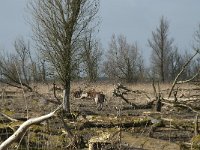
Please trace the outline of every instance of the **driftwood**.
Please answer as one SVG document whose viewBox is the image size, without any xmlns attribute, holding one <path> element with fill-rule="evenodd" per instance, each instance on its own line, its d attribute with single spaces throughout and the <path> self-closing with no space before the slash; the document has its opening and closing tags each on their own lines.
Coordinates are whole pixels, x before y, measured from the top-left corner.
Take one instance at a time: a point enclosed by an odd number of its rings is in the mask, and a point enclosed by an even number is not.
<svg viewBox="0 0 200 150">
<path fill-rule="evenodd" d="M 46 115 L 45 115 L 35 118 L 28 119 L 28 120 L 21 124 L 19 128 L 15 131 L 13 135 L 12 135 L 0 145 L 0 150 L 5 150 L 14 142 L 24 135 L 29 127 L 34 124 L 37 124 L 46 120 L 54 116 L 56 112 L 62 108 L 62 105 L 61 105 L 58 107 L 52 112 Z"/>
</svg>

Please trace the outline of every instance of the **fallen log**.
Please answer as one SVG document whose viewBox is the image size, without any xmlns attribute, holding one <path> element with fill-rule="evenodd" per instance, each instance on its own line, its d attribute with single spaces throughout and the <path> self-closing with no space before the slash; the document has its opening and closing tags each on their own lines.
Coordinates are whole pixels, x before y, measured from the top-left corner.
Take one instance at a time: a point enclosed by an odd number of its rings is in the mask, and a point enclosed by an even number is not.
<svg viewBox="0 0 200 150">
<path fill-rule="evenodd" d="M 110 128 L 119 127 L 124 128 L 137 127 L 141 127 L 148 126 L 152 124 L 151 121 L 151 119 L 142 119 L 138 120 L 138 119 L 134 121 L 122 122 L 115 123 L 111 122 L 101 122 L 91 121 L 87 121 L 82 124 L 77 128 L 80 130 L 82 130 L 86 128 Z"/>
<path fill-rule="evenodd" d="M 146 104 L 136 104 L 131 102 L 126 98 L 124 97 L 123 93 L 122 93 L 118 91 L 118 92 L 114 90 L 113 95 L 114 93 L 114 96 L 121 98 L 123 100 L 133 108 L 131 109 L 150 109 L 154 107 L 154 104 L 155 100 L 151 101 Z M 125 108 L 127 107 L 123 108 L 125 110 L 128 108 Z M 129 106 L 128 110 L 130 108 Z"/>
<path fill-rule="evenodd" d="M 122 106 L 121 110 L 125 110 L 138 109 L 150 109 L 154 108 L 154 104 L 155 106 L 154 102 L 156 101 L 150 101 L 152 102 L 148 102 L 147 104 L 134 104 L 134 106 L 130 105 L 132 106 Z"/>
</svg>

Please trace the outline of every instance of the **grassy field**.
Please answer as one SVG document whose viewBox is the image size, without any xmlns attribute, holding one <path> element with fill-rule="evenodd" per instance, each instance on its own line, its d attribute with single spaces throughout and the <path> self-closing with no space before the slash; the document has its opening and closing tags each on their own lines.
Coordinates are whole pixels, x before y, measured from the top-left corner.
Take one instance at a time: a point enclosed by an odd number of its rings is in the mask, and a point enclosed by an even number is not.
<svg viewBox="0 0 200 150">
<path fill-rule="evenodd" d="M 104 105 L 103 110 L 99 111 L 96 109 L 96 105 L 93 99 L 76 99 L 71 96 L 71 102 L 72 118 L 65 117 L 64 121 L 69 127 L 73 134 L 77 136 L 79 140 L 79 148 L 75 145 L 74 149 L 86 149 L 89 147 L 89 141 L 95 137 L 97 138 L 106 135 L 113 138 L 110 140 L 107 139 L 109 144 L 103 149 L 159 149 L 161 146 L 164 149 L 175 149 L 180 148 L 183 143 L 191 143 L 191 140 L 194 135 L 194 124 L 193 124 L 196 113 L 186 108 L 175 108 L 164 105 L 161 112 L 155 112 L 155 108 L 143 109 L 135 109 L 128 104 L 121 98 L 113 96 L 114 84 L 106 82 L 91 83 L 83 82 L 73 82 L 71 90 L 72 92 L 80 88 L 85 92 L 89 90 L 94 89 L 105 94 L 107 101 Z M 43 84 L 43 85 L 38 84 L 34 86 L 34 92 L 26 92 L 22 90 L 4 85 L 0 86 L 0 91 L 4 90 L 7 92 L 0 96 L 1 102 L 1 113 L 5 114 L 20 121 L 17 122 L 11 122 L 2 116 L 0 120 L 0 132 L 1 142 L 3 141 L 14 132 L 19 125 L 28 118 L 37 117 L 49 113 L 57 107 L 57 105 L 51 101 L 56 101 L 52 92 L 53 84 Z M 73 149 L 72 147 L 67 147 L 70 143 L 70 139 L 65 130 L 63 123 L 58 115 L 48 121 L 30 128 L 20 142 L 19 141 L 12 145 L 13 149 L 17 146 L 21 149 L 43 149 Z M 139 105 L 144 105 L 151 101 L 155 100 L 154 90 L 151 83 L 141 84 L 122 84 L 132 91 L 125 96 L 130 102 Z M 179 84 L 177 98 L 183 100 L 193 100 L 194 96 L 199 102 L 199 87 L 191 84 L 185 84 L 180 86 Z M 159 89 L 163 98 L 167 98 L 172 84 L 160 84 Z M 57 93 L 58 98 L 62 99 L 62 91 L 58 90 Z M 154 141 L 158 143 L 154 147 L 153 145 Z M 158 123 L 153 123 L 153 121 L 158 121 Z M 156 87 L 158 91 L 158 87 L 156 83 Z"/>
</svg>

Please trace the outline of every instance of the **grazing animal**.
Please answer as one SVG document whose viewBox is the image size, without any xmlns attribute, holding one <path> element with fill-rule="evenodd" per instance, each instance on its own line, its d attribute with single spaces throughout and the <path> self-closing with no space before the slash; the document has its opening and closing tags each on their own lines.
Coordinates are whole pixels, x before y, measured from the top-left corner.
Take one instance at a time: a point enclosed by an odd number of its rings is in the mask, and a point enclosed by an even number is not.
<svg viewBox="0 0 200 150">
<path fill-rule="evenodd" d="M 103 92 L 96 92 L 95 89 L 93 89 L 85 93 L 83 93 L 82 89 L 80 93 L 80 89 L 79 91 L 75 91 L 74 93 L 74 97 L 78 98 L 83 99 L 89 98 L 94 100 L 96 104 L 97 108 L 97 110 L 102 110 L 103 106 L 103 102 L 104 103 L 106 99 L 105 98 L 105 94 L 104 96 Z"/>
<path fill-rule="evenodd" d="M 88 98 L 88 93 L 86 92 L 87 93 L 82 93 L 80 97 L 80 99 L 83 99 Z"/>
<path fill-rule="evenodd" d="M 105 101 L 105 95 L 102 93 L 96 93 L 95 98 L 94 99 L 97 106 L 97 110 L 102 110 L 103 106 L 103 104 Z"/>
<path fill-rule="evenodd" d="M 87 92 L 88 93 L 88 97 L 92 99 L 94 99 L 95 102 L 97 107 L 97 110 L 102 110 L 103 106 L 103 102 L 104 103 L 106 99 L 105 98 L 105 94 L 102 93 L 104 92 L 96 92 L 95 89 L 93 89 Z"/>
<path fill-rule="evenodd" d="M 95 89 L 93 89 L 87 92 L 88 93 L 88 97 L 94 99 L 97 93 L 98 93 L 100 92 L 96 92 Z"/>
<path fill-rule="evenodd" d="M 97 94 L 103 94 L 103 92 L 98 92 L 94 90 L 96 89 L 93 89 L 87 92 L 88 93 L 88 97 L 94 99 L 95 98 Z"/>
<path fill-rule="evenodd" d="M 81 96 L 83 92 L 80 88 L 79 90 L 73 92 L 74 99 L 75 98 L 81 98 Z"/>
</svg>

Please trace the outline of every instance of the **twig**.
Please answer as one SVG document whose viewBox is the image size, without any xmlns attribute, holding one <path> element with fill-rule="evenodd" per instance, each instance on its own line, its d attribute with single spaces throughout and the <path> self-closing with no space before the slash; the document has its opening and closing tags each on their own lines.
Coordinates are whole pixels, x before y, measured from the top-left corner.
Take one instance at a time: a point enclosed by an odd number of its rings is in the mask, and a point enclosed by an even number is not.
<svg viewBox="0 0 200 150">
<path fill-rule="evenodd" d="M 190 82 L 191 81 L 199 75 L 200 71 L 200 68 L 197 73 L 191 78 L 187 80 L 183 81 L 178 81 L 177 84 L 181 84 Z"/>
<path fill-rule="evenodd" d="M 18 121 L 17 119 L 12 118 L 9 116 L 1 112 L 0 113 L 1 115 L 7 119 L 13 122 Z"/>
</svg>

